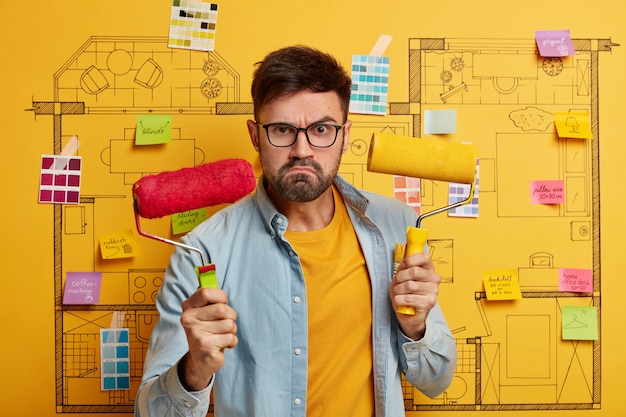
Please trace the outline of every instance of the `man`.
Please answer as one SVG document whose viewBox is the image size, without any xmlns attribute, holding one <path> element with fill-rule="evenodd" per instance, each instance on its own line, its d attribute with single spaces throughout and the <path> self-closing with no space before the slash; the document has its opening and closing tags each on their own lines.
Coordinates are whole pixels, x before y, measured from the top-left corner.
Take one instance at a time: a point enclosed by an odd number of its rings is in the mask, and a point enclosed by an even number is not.
<svg viewBox="0 0 626 417">
<path fill-rule="evenodd" d="M 352 80 L 332 56 L 308 47 L 295 46 L 272 52 L 257 66 L 252 85 L 255 119 L 247 122 L 251 142 L 259 154 L 263 173 L 254 193 L 214 215 L 183 238 L 185 243 L 201 248 L 216 267 L 220 289 L 198 288 L 194 267 L 200 263 L 198 255 L 177 247 L 172 257 L 156 302 L 161 317 L 154 328 L 146 357 L 144 377 L 136 401 L 136 416 L 206 415 L 211 392 L 216 416 L 240 417 L 263 416 L 404 416 L 401 375 L 428 396 L 438 395 L 449 386 L 456 364 L 456 345 L 437 302 L 439 278 L 427 253 L 408 256 L 393 275 L 393 252 L 396 242 L 404 242 L 406 228 L 417 220 L 413 210 L 399 201 L 355 189 L 337 175 L 341 155 L 348 149 L 351 123 L 347 118 Z M 414 306 L 416 315 L 395 313 L 399 305 Z"/>
</svg>

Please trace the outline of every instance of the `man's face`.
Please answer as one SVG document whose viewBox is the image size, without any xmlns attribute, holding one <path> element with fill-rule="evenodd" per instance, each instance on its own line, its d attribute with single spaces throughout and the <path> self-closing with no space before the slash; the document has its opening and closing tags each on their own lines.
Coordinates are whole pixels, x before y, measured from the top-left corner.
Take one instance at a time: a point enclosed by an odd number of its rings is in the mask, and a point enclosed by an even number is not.
<svg viewBox="0 0 626 417">
<path fill-rule="evenodd" d="M 336 141 L 332 146 L 325 148 L 314 147 L 308 142 L 304 131 L 298 131 L 295 143 L 288 147 L 275 147 L 269 142 L 266 131 L 261 125 L 273 123 L 285 123 L 301 128 L 305 128 L 315 123 L 342 125 L 344 118 L 340 99 L 335 92 L 318 93 L 309 91 L 303 91 L 292 95 L 285 96 L 263 107 L 259 113 L 258 124 L 248 120 L 248 128 L 253 144 L 259 153 L 265 179 L 271 190 L 289 202 L 306 202 L 315 200 L 330 187 L 337 173 L 342 153 L 346 151 L 349 143 L 350 121 L 346 122 L 345 126 L 338 131 Z"/>
</svg>

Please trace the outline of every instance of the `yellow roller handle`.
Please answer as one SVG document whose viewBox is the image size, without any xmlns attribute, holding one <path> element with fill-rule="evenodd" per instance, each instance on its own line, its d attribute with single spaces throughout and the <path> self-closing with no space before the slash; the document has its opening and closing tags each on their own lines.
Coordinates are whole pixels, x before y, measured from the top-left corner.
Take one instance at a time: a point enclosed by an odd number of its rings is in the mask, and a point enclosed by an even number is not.
<svg viewBox="0 0 626 417">
<path fill-rule="evenodd" d="M 428 231 L 425 229 L 414 227 L 408 227 L 406 234 L 407 241 L 405 253 L 405 257 L 416 253 L 420 253 L 424 251 L 427 243 L 428 235 Z M 404 306 L 402 305 L 397 307 L 397 312 L 401 314 L 412 315 L 416 314 L 415 308 L 411 306 Z"/>
</svg>

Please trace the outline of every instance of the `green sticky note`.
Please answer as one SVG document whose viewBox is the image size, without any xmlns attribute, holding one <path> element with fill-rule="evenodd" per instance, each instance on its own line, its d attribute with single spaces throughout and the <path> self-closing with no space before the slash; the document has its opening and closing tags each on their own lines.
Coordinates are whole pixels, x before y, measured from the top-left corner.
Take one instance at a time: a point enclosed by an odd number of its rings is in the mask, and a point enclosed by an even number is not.
<svg viewBox="0 0 626 417">
<path fill-rule="evenodd" d="M 167 143 L 171 141 L 172 117 L 171 115 L 137 115 L 136 128 L 135 145 L 150 145 Z"/>
<path fill-rule="evenodd" d="M 207 219 L 207 212 L 206 208 L 200 208 L 202 209 L 192 210 L 175 214 L 171 216 L 172 226 L 172 230 L 174 234 L 182 234 L 190 231 L 203 221 Z"/>
<path fill-rule="evenodd" d="M 579 306 L 562 306 L 562 340 L 598 340 L 597 311 L 595 307 Z"/>
</svg>

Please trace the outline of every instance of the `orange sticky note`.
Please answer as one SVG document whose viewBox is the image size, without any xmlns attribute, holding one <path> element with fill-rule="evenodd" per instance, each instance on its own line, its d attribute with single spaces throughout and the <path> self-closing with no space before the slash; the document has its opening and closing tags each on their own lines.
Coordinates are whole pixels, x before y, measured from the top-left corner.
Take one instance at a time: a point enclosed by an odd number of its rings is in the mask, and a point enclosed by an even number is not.
<svg viewBox="0 0 626 417">
<path fill-rule="evenodd" d="M 483 271 L 483 282 L 486 294 L 488 300 L 508 300 L 521 299 L 521 292 L 519 284 L 518 273 L 517 269 L 507 269 L 503 270 L 489 270 Z"/>
<path fill-rule="evenodd" d="M 589 114 L 581 112 L 554 112 L 554 121 L 557 131 L 558 136 L 562 138 L 569 138 L 592 139 L 593 135 L 591 129 Z"/>
<path fill-rule="evenodd" d="M 137 243 L 132 230 L 129 229 L 120 231 L 99 236 L 100 248 L 102 259 L 113 259 L 134 257 L 137 253 Z"/>
</svg>

